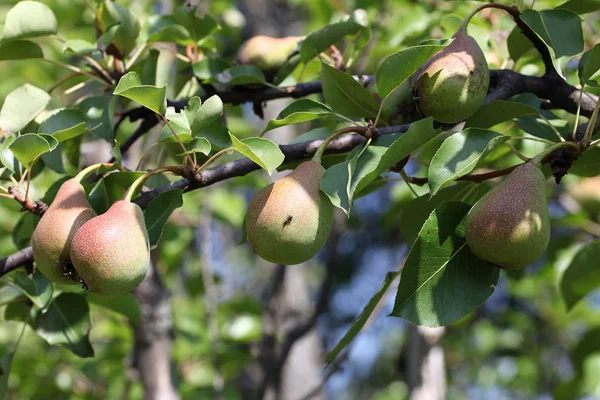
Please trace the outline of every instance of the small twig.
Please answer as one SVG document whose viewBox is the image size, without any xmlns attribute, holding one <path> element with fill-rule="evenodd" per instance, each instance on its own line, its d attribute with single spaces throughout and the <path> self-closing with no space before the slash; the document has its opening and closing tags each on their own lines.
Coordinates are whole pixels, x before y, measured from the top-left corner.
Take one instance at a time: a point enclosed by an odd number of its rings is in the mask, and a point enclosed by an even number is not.
<svg viewBox="0 0 600 400">
<path fill-rule="evenodd" d="M 527 162 L 531 158 L 529 158 L 524 155 L 511 144 L 507 142 L 503 143 L 518 157 L 523 161 Z"/>
<path fill-rule="evenodd" d="M 50 59 L 44 58 L 45 61 L 62 67 L 70 70 L 78 74 L 83 75 L 100 82 L 105 86 L 109 87 L 112 86 L 103 79 L 89 72 L 83 70 L 77 67 L 54 60 Z"/>
<path fill-rule="evenodd" d="M 11 195 L 13 199 L 17 201 L 22 207 L 22 211 L 29 211 L 35 215 L 42 216 L 47 210 L 48 206 L 40 200 L 34 202 L 22 194 L 18 187 L 10 186 L 8 189 L 9 194 Z"/>
<path fill-rule="evenodd" d="M 486 173 L 465 175 L 457 178 L 457 180 L 477 182 L 481 182 L 492 179 L 502 176 L 510 174 L 513 170 L 521 164 L 499 170 Z M 428 178 L 412 177 L 407 176 L 406 179 L 410 183 L 418 185 L 424 185 L 428 183 Z"/>
<path fill-rule="evenodd" d="M 167 118 L 163 115 L 160 116 L 171 131 L 173 135 L 179 144 L 184 153 L 188 151 L 187 150 L 185 146 L 177 134 Z M 195 167 L 195 164 L 193 160 L 189 154 L 187 154 L 187 158 L 189 162 L 192 167 Z"/>
</svg>

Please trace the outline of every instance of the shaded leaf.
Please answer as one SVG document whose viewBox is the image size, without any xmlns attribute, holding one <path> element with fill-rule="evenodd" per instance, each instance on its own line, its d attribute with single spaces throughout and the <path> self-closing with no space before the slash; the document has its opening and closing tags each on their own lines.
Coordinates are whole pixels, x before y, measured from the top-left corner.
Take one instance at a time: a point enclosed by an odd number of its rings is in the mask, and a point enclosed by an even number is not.
<svg viewBox="0 0 600 400">
<path fill-rule="evenodd" d="M 39 127 L 38 132 L 41 133 L 51 134 L 59 143 L 80 136 L 87 131 L 83 113 L 78 109 L 70 108 L 72 109 L 63 109 L 47 118 Z"/>
<path fill-rule="evenodd" d="M 248 84 L 263 84 L 266 80 L 262 71 L 254 65 L 240 65 L 229 68 L 218 74 L 217 78 L 220 83 L 229 84 L 247 85 Z"/>
<path fill-rule="evenodd" d="M 600 257 L 600 240 L 597 239 L 587 244 L 579 250 L 560 278 L 560 292 L 567 306 L 567 310 L 571 310 L 578 302 L 592 291 L 600 287 L 600 272 L 597 261 Z"/>
<path fill-rule="evenodd" d="M 19 136 L 12 142 L 8 148 L 25 168 L 30 169 L 35 161 L 42 155 L 51 151 L 51 146 L 48 140 L 37 134 L 30 133 Z"/>
<path fill-rule="evenodd" d="M 89 333 L 91 325 L 89 311 L 89 306 L 85 297 L 81 295 L 73 293 L 62 293 L 53 301 L 46 312 L 38 314 L 35 323 L 35 329 L 39 336 L 51 345 L 58 345 L 68 349 L 77 356 L 85 358 L 94 356 L 94 351 L 89 340 Z"/>
<path fill-rule="evenodd" d="M 520 117 L 533 114 L 535 115 L 539 114 L 537 109 L 529 105 L 513 101 L 498 100 L 481 107 L 474 115 L 467 119 L 465 126 L 465 128 L 490 128 L 502 122 L 511 120 Z"/>
<path fill-rule="evenodd" d="M 42 274 L 37 270 L 30 276 L 23 273 L 14 273 L 13 280 L 14 284 L 19 287 L 28 298 L 40 309 L 45 309 L 51 301 L 53 292 L 53 284 Z"/>
<path fill-rule="evenodd" d="M 328 104 L 332 108 L 340 113 L 350 117 L 375 117 L 379 111 L 379 106 L 367 90 L 350 75 L 344 72 L 338 70 L 322 62 L 321 78 L 322 80 L 323 94 Z"/>
<path fill-rule="evenodd" d="M 104 296 L 92 293 L 87 293 L 86 296 L 88 302 L 102 307 L 123 315 L 135 324 L 139 324 L 141 320 L 141 312 L 140 307 L 135 297 L 130 292 L 124 295 L 114 296 Z"/>
<path fill-rule="evenodd" d="M 19 40 L 8 42 L 4 42 L 0 43 L 0 61 L 13 60 L 33 59 L 38 58 L 44 58 L 43 52 L 40 46 L 36 43 L 29 41 Z"/>
<path fill-rule="evenodd" d="M 328 116 L 335 115 L 332 109 L 328 106 L 320 102 L 309 99 L 300 99 L 293 102 L 280 112 L 276 119 L 270 120 L 262 133 L 263 134 L 271 130 L 284 126 L 313 120 Z"/>
<path fill-rule="evenodd" d="M 531 29 L 535 31 L 546 44 L 554 50 L 557 58 L 564 56 L 573 56 L 583 51 L 583 34 L 580 17 L 576 14 L 570 11 L 563 9 L 544 10 L 539 12 L 531 9 L 522 12 L 521 18 Z"/>
<path fill-rule="evenodd" d="M 161 236 L 166 223 L 173 211 L 183 205 L 183 190 L 179 189 L 169 190 L 161 193 L 150 202 L 144 211 L 144 216 L 150 242 L 151 248 L 156 247 Z"/>
</svg>

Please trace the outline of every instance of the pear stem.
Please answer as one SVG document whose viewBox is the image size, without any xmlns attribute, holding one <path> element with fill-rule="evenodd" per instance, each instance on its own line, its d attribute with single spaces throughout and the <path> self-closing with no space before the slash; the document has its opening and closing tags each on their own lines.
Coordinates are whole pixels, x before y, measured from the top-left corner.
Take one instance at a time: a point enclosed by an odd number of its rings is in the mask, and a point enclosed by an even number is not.
<svg viewBox="0 0 600 400">
<path fill-rule="evenodd" d="M 177 166 L 163 166 L 147 172 L 134 181 L 128 190 L 122 200 L 130 202 L 132 200 L 133 196 L 143 185 L 146 180 L 152 176 L 161 173 L 166 172 L 170 172 L 179 175 L 183 174 L 181 167 Z"/>
<path fill-rule="evenodd" d="M 480 6 L 467 16 L 460 26 L 458 31 L 462 31 L 466 33 L 467 27 L 469 23 L 473 16 L 484 9 L 489 8 L 494 8 L 501 9 L 509 13 L 511 13 L 512 9 L 512 7 L 506 5 L 494 3 L 489 3 Z"/>
<path fill-rule="evenodd" d="M 109 167 L 113 165 L 112 163 L 98 163 L 100 164 L 95 164 L 88 167 L 79 172 L 75 177 L 75 179 L 79 182 L 81 182 L 89 173 L 94 171 L 98 169 L 103 166 Z"/>
<path fill-rule="evenodd" d="M 366 127 L 360 126 L 354 126 L 350 127 L 343 128 L 331 134 L 319 147 L 313 156 L 312 160 L 320 164 L 321 164 L 322 155 L 323 155 L 326 148 L 332 140 L 339 136 L 343 134 L 350 133 L 359 133 L 365 136 L 368 132 L 372 133 L 371 129 Z"/>
<path fill-rule="evenodd" d="M 543 151 L 530 160 L 532 163 L 539 168 L 541 166 L 543 159 L 554 151 L 560 148 L 567 147 L 571 147 L 579 150 L 579 146 L 573 142 L 569 142 L 565 141 L 566 142 L 561 142 L 554 145 Z"/>
<path fill-rule="evenodd" d="M 229 147 L 219 151 L 212 156 L 202 165 L 196 170 L 196 173 L 200 173 L 202 171 L 211 163 L 220 156 L 225 153 L 230 151 L 237 150 L 233 147 Z"/>
</svg>

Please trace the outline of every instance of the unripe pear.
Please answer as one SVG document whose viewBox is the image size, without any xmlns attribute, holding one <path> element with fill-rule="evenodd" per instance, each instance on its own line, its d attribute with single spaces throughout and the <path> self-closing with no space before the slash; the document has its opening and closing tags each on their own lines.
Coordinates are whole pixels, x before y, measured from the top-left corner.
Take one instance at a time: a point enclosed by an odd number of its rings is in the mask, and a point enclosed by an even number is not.
<svg viewBox="0 0 600 400">
<path fill-rule="evenodd" d="M 498 265 L 508 270 L 522 269 L 536 261 L 546 251 L 550 238 L 550 221 L 547 202 L 545 183 L 546 179 L 540 169 L 531 163 L 526 163 L 516 168 L 501 184 L 491 190 L 474 205 L 467 216 L 466 223 L 466 238 L 468 246 L 477 257 Z"/>
<path fill-rule="evenodd" d="M 430 58 L 414 75 L 414 85 L 413 89 L 418 98 L 418 105 L 422 113 L 440 122 L 449 124 L 461 122 L 474 114 L 483 104 L 489 87 L 489 71 L 485 56 L 475 40 L 465 32 L 467 28 L 463 26 L 453 37 L 453 42 Z"/>
<path fill-rule="evenodd" d="M 290 56 L 298 50 L 298 46 L 303 37 L 295 36 L 289 36 L 282 38 L 276 38 L 262 35 L 258 35 L 251 38 L 244 42 L 238 51 L 236 59 L 238 64 L 249 64 L 257 67 L 266 73 L 273 73 L 283 66 Z"/>
<path fill-rule="evenodd" d="M 84 284 L 90 291 L 103 295 L 119 295 L 126 294 L 139 285 L 146 275 L 150 262 L 150 246 L 142 210 L 137 204 L 123 200 L 119 200 L 110 207 L 107 212 L 88 221 L 78 230 L 71 244 L 71 259 L 73 264 Z"/>
<path fill-rule="evenodd" d="M 320 189 L 320 181 L 325 170 L 318 162 L 308 161 L 301 164 L 287 176 L 269 185 L 258 192 L 249 205 L 246 217 L 246 231 L 248 241 L 259 256 L 268 261 L 279 264 L 292 265 L 304 262 L 315 256 L 320 249 L 324 246 L 331 228 L 333 213 L 333 207 L 329 199 Z"/>
<path fill-rule="evenodd" d="M 74 284 L 78 282 L 77 276 L 68 274 L 70 261 L 70 247 L 75 234 L 82 225 L 97 215 L 88 202 L 84 189 L 77 178 L 73 178 L 64 182 L 58 190 L 54 200 L 41 218 L 33 234 L 31 243 L 35 262 L 38 270 L 51 281 L 66 284 Z"/>
</svg>

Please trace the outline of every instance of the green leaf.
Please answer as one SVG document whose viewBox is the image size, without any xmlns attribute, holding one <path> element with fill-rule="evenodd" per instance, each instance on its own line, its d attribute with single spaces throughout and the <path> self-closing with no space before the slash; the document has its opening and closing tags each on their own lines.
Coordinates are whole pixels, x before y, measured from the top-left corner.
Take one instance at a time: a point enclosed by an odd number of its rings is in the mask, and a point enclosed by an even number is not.
<svg viewBox="0 0 600 400">
<path fill-rule="evenodd" d="M 375 117 L 379 111 L 379 106 L 368 90 L 359 83 L 350 75 L 344 72 L 338 70 L 322 62 L 322 67 L 321 76 L 322 80 L 323 94 L 328 104 L 335 110 L 349 117 Z"/>
<path fill-rule="evenodd" d="M 321 190 L 327 194 L 334 205 L 349 213 L 353 200 L 364 188 L 381 174 L 435 137 L 438 133 L 434 128 L 430 118 L 413 123 L 406 133 L 381 136 L 355 160 L 358 155 L 353 149 L 345 162 L 327 169 L 321 180 Z"/>
<path fill-rule="evenodd" d="M 186 147 L 189 150 L 177 155 L 180 156 L 184 156 L 193 154 L 198 153 L 202 153 L 208 155 L 211 151 L 212 147 L 210 142 L 206 138 L 202 137 L 198 137 L 191 140 Z"/>
<path fill-rule="evenodd" d="M 73 39 L 71 40 L 67 40 L 63 45 L 63 50 L 62 48 L 63 53 L 70 54 L 83 55 L 87 55 L 94 52 L 98 52 L 97 45 L 81 39 Z"/>
<path fill-rule="evenodd" d="M 52 298 L 53 292 L 53 284 L 37 270 L 30 276 L 23 273 L 14 273 L 13 280 L 14 284 L 19 287 L 28 298 L 39 308 L 43 310 L 48 306 Z"/>
<path fill-rule="evenodd" d="M 185 44 L 196 44 L 201 46 L 208 36 L 220 29 L 220 28 L 216 19 L 210 15 L 204 13 L 202 17 L 197 17 L 196 7 L 191 7 L 181 6 L 176 9 L 173 15 L 177 22 L 185 28 L 191 38 L 192 42 Z"/>
<path fill-rule="evenodd" d="M 392 315 L 406 319 L 418 325 L 433 327 L 445 326 L 464 317 L 485 301 L 493 292 L 499 277 L 499 268 L 480 260 L 471 253 L 465 239 L 465 218 L 471 206 L 457 202 L 447 202 L 435 209 L 423 226 L 415 243 L 410 250 L 403 269 Z"/>
<path fill-rule="evenodd" d="M 597 176 L 600 169 L 600 147 L 596 147 L 587 149 L 569 169 L 569 174 L 571 174 L 583 177 L 593 177 Z"/>
<path fill-rule="evenodd" d="M 510 57 L 516 62 L 520 58 L 528 52 L 534 48 L 532 42 L 524 35 L 519 27 L 515 26 L 509 35 L 507 39 L 507 45 Z"/>
<path fill-rule="evenodd" d="M 600 258 L 600 238 L 587 244 L 580 249 L 562 275 L 560 279 L 560 288 L 561 294 L 567 306 L 567 310 L 571 310 L 579 301 L 592 291 L 600 287 L 600 270 L 596 261 Z"/>
<path fill-rule="evenodd" d="M 40 112 L 44 110 L 50 100 L 50 96 L 43 90 L 28 84 L 24 84 L 7 95 L 0 111 L 0 129 L 9 133 L 16 133 L 22 129 L 37 116 Z"/>
<path fill-rule="evenodd" d="M 328 106 L 320 102 L 309 99 L 300 99 L 293 102 L 280 112 L 276 119 L 270 120 L 262 133 L 263 134 L 271 130 L 284 126 L 313 120 L 328 116 L 335 115 L 332 109 Z"/>
<path fill-rule="evenodd" d="M 600 47 L 599 43 L 590 50 L 583 54 L 578 66 L 578 70 L 580 81 L 588 85 L 593 86 L 598 86 L 600 82 L 599 80 L 600 76 L 598 73 L 600 70 Z"/>
<path fill-rule="evenodd" d="M 385 279 L 380 289 L 374 294 L 356 320 L 345 335 L 331 351 L 325 356 L 325 363 L 331 363 L 343 349 L 347 347 L 360 332 L 379 303 L 391 284 L 400 273 L 399 271 L 397 272 L 390 272 L 386 273 Z"/>
<path fill-rule="evenodd" d="M 10 145 L 13 143 L 17 136 L 8 136 L 2 144 L 2 148 L 0 151 L 0 160 L 2 165 L 10 171 L 14 172 L 19 168 L 15 168 L 16 160 L 13 153 L 9 149 Z"/>
<path fill-rule="evenodd" d="M 581 15 L 589 13 L 600 10 L 600 0 L 570 0 L 562 4 L 555 8 L 565 9 L 569 10 L 577 14 Z"/>
<path fill-rule="evenodd" d="M 258 84 L 264 84 L 266 80 L 262 71 L 254 65 L 239 65 L 227 69 L 217 75 L 218 82 L 225 84 L 235 84 L 239 85 Z"/>
<path fill-rule="evenodd" d="M 407 79 L 415 73 L 420 67 L 426 63 L 428 59 L 440 50 L 446 47 L 446 45 L 421 45 L 404 49 L 393 54 L 387 57 L 378 68 L 376 74 L 377 89 L 379 94 L 384 101 L 389 95 Z"/>
<path fill-rule="evenodd" d="M 135 324 L 139 324 L 141 320 L 141 310 L 139 304 L 133 294 L 129 293 L 117 296 L 104 296 L 92 293 L 86 293 L 86 298 L 89 303 L 97 305 L 125 316 L 132 322 Z"/>
<path fill-rule="evenodd" d="M 140 30 L 139 23 L 129 9 L 115 2 L 107 0 L 101 3 L 96 12 L 96 28 L 105 34 L 110 32 L 110 36 L 103 39 L 110 39 L 107 41 L 113 45 L 107 48 L 108 53 L 116 56 L 121 59 L 125 58 L 135 47 Z"/>
<path fill-rule="evenodd" d="M 162 234 L 164 227 L 173 211 L 183 205 L 183 190 L 179 189 L 169 190 L 161 193 L 150 202 L 144 211 L 144 216 L 151 247 L 154 248 L 158 243 Z"/>
<path fill-rule="evenodd" d="M 23 302 L 16 302 L 14 303 L 8 304 L 4 311 L 4 319 L 7 320 L 25 322 L 29 316 L 31 311 L 32 306 L 30 304 Z"/>
<path fill-rule="evenodd" d="M 19 219 L 11 234 L 12 240 L 15 245 L 18 249 L 22 249 L 30 245 L 32 235 L 41 217 L 35 215 L 31 213 L 24 213 Z"/>
<path fill-rule="evenodd" d="M 574 346 L 569 352 L 572 363 L 577 375 L 583 374 L 585 361 L 591 354 L 600 352 L 600 341 L 598 341 L 598 337 L 600 337 L 600 327 L 595 327 L 588 330 L 583 336 L 579 337 Z"/>
<path fill-rule="evenodd" d="M 86 128 L 85 119 L 83 113 L 78 109 L 70 108 L 72 109 L 63 109 L 52 115 L 42 123 L 38 130 L 39 133 L 44 133 L 51 134 L 59 143 L 79 136 L 86 132 Z"/>
<path fill-rule="evenodd" d="M 280 164 L 284 161 L 285 157 L 277 145 L 268 139 L 260 138 L 248 138 L 241 141 L 234 136 L 230 134 L 232 145 L 236 150 L 257 164 L 271 175 Z"/>
<path fill-rule="evenodd" d="M 35 1 L 21 1 L 7 12 L 2 37 L 3 42 L 14 40 L 52 35 L 56 34 L 58 30 L 57 20 L 52 10 L 43 3 Z"/>
<path fill-rule="evenodd" d="M 485 129 L 490 128 L 502 122 L 508 121 L 513 119 L 527 115 L 539 115 L 539 112 L 535 108 L 525 104 L 513 101 L 498 100 L 483 106 L 472 116 L 466 121 L 465 128 L 481 128 Z"/>
<path fill-rule="evenodd" d="M 36 43 L 30 41 L 20 40 L 8 42 L 0 42 L 0 61 L 44 58 L 43 52 L 40 46 Z"/>
<path fill-rule="evenodd" d="M 367 18 L 366 12 L 361 9 L 357 9 L 350 15 L 340 22 L 334 23 L 324 27 L 308 35 L 301 44 L 300 53 L 302 62 L 306 63 L 326 49 L 348 35 L 355 35 L 360 34 L 363 30 L 368 29 L 369 24 Z"/>
<path fill-rule="evenodd" d="M 39 336 L 51 345 L 58 345 L 68 349 L 77 356 L 85 358 L 94 356 L 94 351 L 89 340 L 89 333 L 91 326 L 89 311 L 89 306 L 85 297 L 81 295 L 73 293 L 62 293 L 53 301 L 48 309 L 45 313 L 39 313 L 35 322 L 35 329 Z"/>
<path fill-rule="evenodd" d="M 218 59 L 206 57 L 200 61 L 196 63 L 192 64 L 192 70 L 195 77 L 204 83 L 217 82 L 219 81 L 218 76 L 226 70 L 232 66 L 222 59 Z"/>
<path fill-rule="evenodd" d="M 11 303 L 17 299 L 23 296 L 21 289 L 15 286 L 11 285 L 4 286 L 0 286 L 0 306 L 4 306 Z M 1 280 L 0 283 L 4 283 Z"/>
<path fill-rule="evenodd" d="M 19 136 L 12 142 L 8 148 L 25 168 L 30 169 L 36 160 L 42 155 L 51 151 L 51 145 L 45 138 L 37 134 L 30 133 Z"/>
<path fill-rule="evenodd" d="M 553 49 L 557 58 L 564 56 L 573 56 L 582 52 L 584 47 L 581 19 L 578 15 L 570 11 L 563 9 L 545 10 L 540 12 L 530 9 L 522 11 L 521 18 L 533 31 L 535 31 L 546 44 Z"/>
<path fill-rule="evenodd" d="M 147 108 L 159 114 L 163 115 L 166 110 L 166 85 L 159 87 L 148 85 L 142 85 L 140 76 L 135 72 L 129 72 L 121 78 L 113 93 L 113 94 L 125 97 L 135 101 Z"/>
<path fill-rule="evenodd" d="M 219 119 L 223 114 L 223 103 L 219 96 L 213 95 L 200 105 L 200 98 L 194 97 L 188 102 L 188 106 L 184 109 L 184 113 L 187 119 L 192 135 L 197 136 L 204 129 Z"/>
<path fill-rule="evenodd" d="M 117 97 L 107 94 L 108 95 L 88 97 L 76 106 L 83 113 L 86 124 L 86 128 L 95 136 L 103 139 L 112 144 L 113 142 L 113 128 L 112 115 L 113 117 Z"/>
<path fill-rule="evenodd" d="M 127 172 L 115 172 L 108 175 L 99 182 L 92 190 L 89 195 L 89 201 L 92 207 L 99 214 L 106 212 L 112 203 L 122 198 L 133 182 L 143 174 L 142 172 L 125 171 Z"/>
<path fill-rule="evenodd" d="M 161 42 L 169 42 L 179 44 L 184 46 L 193 44 L 193 41 L 184 26 L 180 25 L 175 17 L 171 15 L 153 15 L 148 20 L 148 36 L 147 41 L 148 43 Z"/>
<path fill-rule="evenodd" d="M 454 134 L 446 139 L 436 153 L 431 161 L 428 173 L 428 181 L 431 193 L 432 197 L 445 185 L 473 171 L 479 162 L 495 148 L 501 145 L 510 138 L 489 130 L 474 128 L 469 128 Z"/>
</svg>

